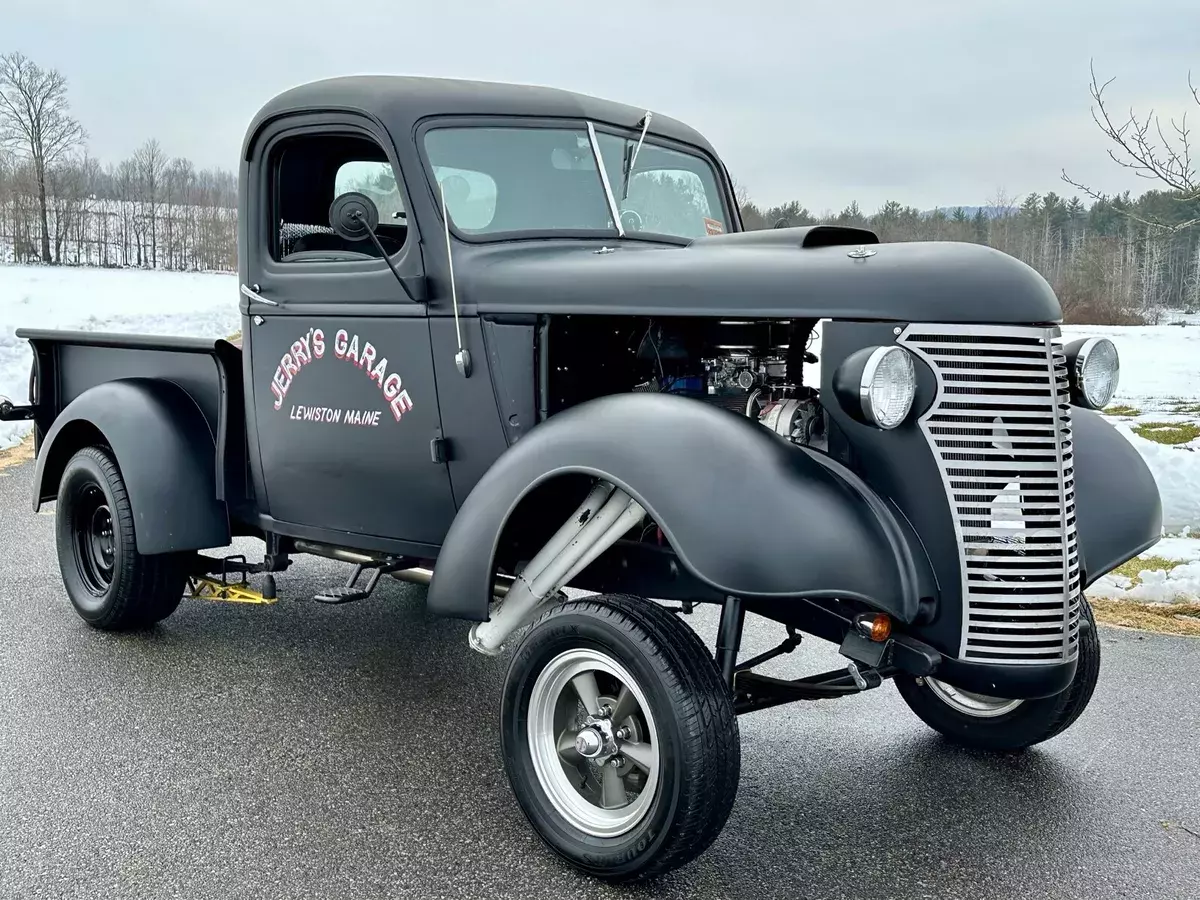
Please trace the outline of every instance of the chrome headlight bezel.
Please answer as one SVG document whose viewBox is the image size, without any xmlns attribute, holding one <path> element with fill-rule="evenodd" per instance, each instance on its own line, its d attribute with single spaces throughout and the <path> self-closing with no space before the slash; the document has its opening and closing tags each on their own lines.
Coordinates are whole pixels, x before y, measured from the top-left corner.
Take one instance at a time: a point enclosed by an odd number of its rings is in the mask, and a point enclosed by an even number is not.
<svg viewBox="0 0 1200 900">
<path fill-rule="evenodd" d="M 911 353 L 903 347 L 894 344 L 860 349 L 843 360 L 834 373 L 834 389 L 841 405 L 857 420 L 882 430 L 891 430 L 902 424 L 910 415 L 916 395 L 916 368 Z M 899 395 L 888 396 L 888 392 L 895 392 Z"/>
<path fill-rule="evenodd" d="M 1106 337 L 1092 337 L 1074 341 L 1065 348 L 1067 360 L 1071 399 L 1074 404 L 1087 409 L 1100 410 L 1110 405 L 1119 385 L 1120 367 L 1119 354 L 1114 343 Z M 1108 379 L 1106 384 L 1104 380 L 1097 385 L 1097 379 Z M 1102 391 L 1097 394 L 1097 386 Z"/>
</svg>

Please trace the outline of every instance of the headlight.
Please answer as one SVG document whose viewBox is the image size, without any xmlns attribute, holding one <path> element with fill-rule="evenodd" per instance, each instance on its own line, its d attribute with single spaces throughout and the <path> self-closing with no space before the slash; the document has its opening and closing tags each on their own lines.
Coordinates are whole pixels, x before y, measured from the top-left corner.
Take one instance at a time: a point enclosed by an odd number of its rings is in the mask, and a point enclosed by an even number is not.
<svg viewBox="0 0 1200 900">
<path fill-rule="evenodd" d="M 883 429 L 891 429 L 901 424 L 911 411 L 916 389 L 916 374 L 911 356 L 904 348 L 892 345 L 863 349 L 846 358 L 834 373 L 834 391 L 844 408 L 862 422 Z"/>
<path fill-rule="evenodd" d="M 1106 338 L 1087 338 L 1072 342 L 1065 349 L 1072 400 L 1077 405 L 1096 410 L 1102 409 L 1110 403 L 1118 386 L 1120 369 L 1118 353 L 1112 341 Z"/>
</svg>

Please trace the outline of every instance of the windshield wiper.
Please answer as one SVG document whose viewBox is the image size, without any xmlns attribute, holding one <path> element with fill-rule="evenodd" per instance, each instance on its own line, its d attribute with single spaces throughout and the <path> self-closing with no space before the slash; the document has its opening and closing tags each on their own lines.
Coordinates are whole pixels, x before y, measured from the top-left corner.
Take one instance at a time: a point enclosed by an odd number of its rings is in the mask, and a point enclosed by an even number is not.
<svg viewBox="0 0 1200 900">
<path fill-rule="evenodd" d="M 623 166 L 621 199 L 624 200 L 628 198 L 630 176 L 634 168 L 639 151 L 645 140 L 652 117 L 651 111 L 647 110 L 641 122 L 642 128 L 637 144 L 633 147 L 631 153 L 627 145 Z"/>
</svg>

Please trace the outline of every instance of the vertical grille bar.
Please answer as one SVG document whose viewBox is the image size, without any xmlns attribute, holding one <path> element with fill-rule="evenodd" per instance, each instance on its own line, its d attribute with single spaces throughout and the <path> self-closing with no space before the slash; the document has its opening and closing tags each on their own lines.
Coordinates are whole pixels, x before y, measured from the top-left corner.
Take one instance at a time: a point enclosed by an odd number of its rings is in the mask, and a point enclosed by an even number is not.
<svg viewBox="0 0 1200 900">
<path fill-rule="evenodd" d="M 1073 658 L 1077 649 L 1080 583 L 1074 495 L 1073 441 L 1066 364 L 1058 327 L 932 325 L 910 324 L 896 340 L 929 365 L 937 380 L 937 397 L 918 422 L 941 471 L 957 538 L 964 610 L 959 658 L 995 664 L 1048 664 Z"/>
</svg>

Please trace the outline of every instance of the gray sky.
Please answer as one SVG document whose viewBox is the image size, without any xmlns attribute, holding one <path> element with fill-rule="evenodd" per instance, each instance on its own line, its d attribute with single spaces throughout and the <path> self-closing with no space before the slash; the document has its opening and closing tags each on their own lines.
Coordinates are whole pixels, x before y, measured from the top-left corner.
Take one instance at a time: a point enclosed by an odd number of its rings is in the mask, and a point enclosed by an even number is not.
<svg viewBox="0 0 1200 900">
<path fill-rule="evenodd" d="M 818 213 L 856 199 L 869 211 L 888 198 L 921 207 L 985 203 L 1001 189 L 1010 194 L 1070 190 L 1058 179 L 1061 167 L 1108 192 L 1147 186 L 1106 159 L 1104 141 L 1089 118 L 1088 59 L 1102 77 L 1117 76 L 1111 91 L 1114 106 L 1180 113 L 1191 105 L 1198 127 L 1200 115 L 1185 86 L 1189 66 L 1200 80 L 1200 4 L 1195 0 L 853 0 L 831 4 L 795 0 L 570 2 L 566 0 L 440 0 L 363 3 L 299 0 L 5 0 L 0 20 L 0 51 L 17 50 L 69 76 L 73 111 L 90 133 L 90 151 L 104 161 L 116 161 L 153 135 L 171 155 L 187 155 L 199 165 L 234 167 L 244 128 L 256 109 L 272 95 L 296 83 L 332 75 L 368 72 L 440 75 L 547 84 L 604 96 L 681 118 L 705 133 L 755 198 L 769 204 L 796 198 Z"/>
</svg>

